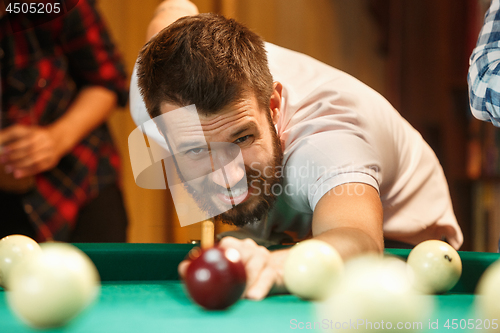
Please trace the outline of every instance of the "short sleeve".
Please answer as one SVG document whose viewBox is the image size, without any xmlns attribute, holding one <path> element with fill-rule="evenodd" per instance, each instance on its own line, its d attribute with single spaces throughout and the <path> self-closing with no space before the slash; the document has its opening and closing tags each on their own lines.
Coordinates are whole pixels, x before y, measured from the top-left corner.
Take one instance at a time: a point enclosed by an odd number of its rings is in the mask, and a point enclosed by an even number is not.
<svg viewBox="0 0 500 333">
<path fill-rule="evenodd" d="M 373 187 L 380 192 L 379 187 L 381 180 L 381 164 L 379 156 L 371 146 L 368 139 L 363 135 L 353 130 L 346 129 L 340 130 L 323 131 L 306 137 L 300 140 L 288 157 L 285 170 L 285 183 L 284 187 L 287 192 L 287 197 L 293 206 L 298 207 L 301 212 L 313 212 L 320 199 L 330 191 L 340 185 L 348 183 L 363 183 Z"/>
</svg>

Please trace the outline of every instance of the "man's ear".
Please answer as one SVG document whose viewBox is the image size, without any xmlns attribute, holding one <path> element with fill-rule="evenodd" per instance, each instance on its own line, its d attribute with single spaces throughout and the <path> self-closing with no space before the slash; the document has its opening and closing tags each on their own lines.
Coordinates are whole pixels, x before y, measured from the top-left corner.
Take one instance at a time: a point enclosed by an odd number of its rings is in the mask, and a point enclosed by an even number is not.
<svg viewBox="0 0 500 333">
<path fill-rule="evenodd" d="M 270 100 L 270 105 L 271 115 L 273 122 L 274 125 L 276 125 L 279 119 L 281 111 L 282 86 L 282 84 L 281 83 L 277 81 L 273 83 L 273 91 Z"/>
</svg>

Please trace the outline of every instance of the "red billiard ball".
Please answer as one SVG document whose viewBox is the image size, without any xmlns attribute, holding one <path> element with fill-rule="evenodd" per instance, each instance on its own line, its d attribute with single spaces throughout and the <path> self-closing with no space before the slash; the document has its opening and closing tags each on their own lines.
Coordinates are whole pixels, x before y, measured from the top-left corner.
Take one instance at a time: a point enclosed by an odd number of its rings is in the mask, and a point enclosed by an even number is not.
<svg viewBox="0 0 500 333">
<path fill-rule="evenodd" d="M 184 281 L 188 291 L 193 300 L 204 308 L 212 310 L 222 310 L 234 304 L 242 295 L 245 289 L 246 283 L 246 272 L 238 251 L 234 249 L 225 249 L 217 246 L 204 250 L 194 250 L 190 255 L 192 260 L 187 269 Z"/>
</svg>

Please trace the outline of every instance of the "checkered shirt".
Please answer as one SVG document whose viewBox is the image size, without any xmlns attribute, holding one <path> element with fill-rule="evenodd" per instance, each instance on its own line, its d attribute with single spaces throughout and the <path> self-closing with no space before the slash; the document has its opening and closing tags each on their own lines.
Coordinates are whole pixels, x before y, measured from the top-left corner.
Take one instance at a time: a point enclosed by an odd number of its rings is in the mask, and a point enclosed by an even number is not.
<svg viewBox="0 0 500 333">
<path fill-rule="evenodd" d="M 127 79 L 121 57 L 112 42 L 93 0 L 81 0 L 74 2 L 76 6 L 63 15 L 35 27 L 29 16 L 18 15 L 16 17 L 5 15 L 0 19 L 0 61 L 2 108 L 2 115 L 11 117 L 30 110 L 39 125 L 46 125 L 55 121 L 65 113 L 81 88 L 88 86 L 102 86 L 117 93 L 119 105 L 125 106 L 128 100 Z M 36 228 L 38 241 L 51 240 L 67 240 L 76 221 L 80 208 L 98 195 L 99 191 L 108 185 L 116 183 L 120 162 L 107 126 L 103 124 L 94 130 L 68 153 L 55 168 L 46 172 L 36 175 L 36 188 L 23 197 L 24 208 Z"/>
<path fill-rule="evenodd" d="M 470 105 L 473 115 L 480 120 L 490 121 L 496 126 L 500 127 L 500 0 L 493 0 L 485 16 L 484 24 L 480 33 L 477 44 L 471 55 L 468 77 Z"/>
</svg>

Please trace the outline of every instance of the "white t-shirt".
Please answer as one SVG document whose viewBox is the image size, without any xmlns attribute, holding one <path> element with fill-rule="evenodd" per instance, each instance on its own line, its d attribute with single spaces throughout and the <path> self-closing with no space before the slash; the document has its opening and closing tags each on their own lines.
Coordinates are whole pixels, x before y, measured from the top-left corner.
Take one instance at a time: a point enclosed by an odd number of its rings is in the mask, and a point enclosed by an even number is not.
<svg viewBox="0 0 500 333">
<path fill-rule="evenodd" d="M 276 128 L 284 150 L 284 180 L 278 201 L 266 221 L 251 228 L 264 237 L 272 232 L 295 231 L 302 237 L 311 230 L 312 212 L 322 196 L 338 185 L 356 182 L 370 185 L 379 191 L 384 211 L 384 236 L 390 239 L 415 244 L 427 239 L 445 239 L 457 249 L 462 243 L 463 237 L 454 215 L 448 188 L 442 169 L 434 153 L 418 132 L 378 93 L 353 77 L 303 54 L 266 43 L 269 66 L 273 79 L 283 84 L 283 92 L 281 114 Z M 150 119 L 138 90 L 134 71 L 131 84 L 131 112 L 136 123 L 140 124 Z"/>
</svg>

